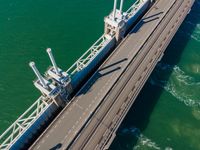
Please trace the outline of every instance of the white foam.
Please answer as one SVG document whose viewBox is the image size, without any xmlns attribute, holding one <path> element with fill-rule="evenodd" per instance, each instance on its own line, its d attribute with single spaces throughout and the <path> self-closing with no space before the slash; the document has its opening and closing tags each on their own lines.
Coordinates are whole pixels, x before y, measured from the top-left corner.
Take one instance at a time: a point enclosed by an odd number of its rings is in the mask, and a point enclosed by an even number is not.
<svg viewBox="0 0 200 150">
<path fill-rule="evenodd" d="M 141 148 L 142 146 L 152 148 L 156 150 L 160 150 L 161 148 L 157 145 L 159 144 L 157 144 L 150 139 L 141 134 L 139 138 L 138 139 L 138 143 L 140 146 Z"/>
<path fill-rule="evenodd" d="M 156 142 L 153 141 L 149 138 L 148 138 L 142 134 L 140 130 L 138 128 L 132 127 L 130 128 L 126 128 L 122 130 L 122 133 L 125 134 L 131 134 L 137 138 L 138 140 L 137 145 L 134 146 L 133 150 L 142 149 L 142 147 L 146 147 L 151 148 L 156 150 L 160 150 L 161 149 Z"/>
<path fill-rule="evenodd" d="M 187 32 L 187 30 L 181 31 L 180 32 L 184 34 L 182 35 L 186 35 L 195 40 L 199 42 L 200 42 L 200 24 L 198 24 L 191 21 L 193 20 L 188 20 L 183 23 L 187 24 L 188 28 L 189 26 L 193 26 L 194 30 L 192 34 Z M 196 17 L 196 14 L 195 15 Z"/>
<path fill-rule="evenodd" d="M 198 34 L 192 34 L 190 37 L 195 40 L 195 41 L 200 42 L 200 35 Z"/>
<path fill-rule="evenodd" d="M 197 86 L 200 85 L 200 82 L 194 81 L 196 80 L 192 77 L 188 75 L 182 70 L 177 66 L 175 65 L 173 68 L 174 73 L 176 77 L 178 80 L 178 81 L 182 82 L 186 85 L 193 85 Z"/>
<path fill-rule="evenodd" d="M 194 30 L 194 32 L 192 34 L 186 31 L 181 31 L 181 30 L 178 32 L 182 33 L 183 36 L 187 36 L 194 40 L 198 42 L 200 42 L 200 29 L 198 30 Z"/>
<path fill-rule="evenodd" d="M 194 78 L 188 75 L 182 70 L 177 66 L 174 66 L 174 67 L 167 64 L 159 63 L 156 68 L 155 71 L 156 75 L 152 75 L 149 81 L 152 85 L 155 85 L 165 89 L 168 92 L 182 102 L 187 106 L 200 108 L 200 93 L 195 93 L 198 95 L 196 96 L 195 96 L 191 93 L 190 92 L 196 89 L 198 91 L 199 88 L 200 90 L 200 82 L 196 81 L 195 80 Z M 160 79 L 159 75 L 169 71 L 172 72 L 171 76 L 168 80 Z"/>
<path fill-rule="evenodd" d="M 166 147 L 165 150 L 172 150 L 174 149 L 170 147 Z"/>
<path fill-rule="evenodd" d="M 187 106 L 194 107 L 200 107 L 200 103 L 199 100 L 197 100 L 189 98 L 191 96 L 186 94 L 185 94 L 181 92 L 179 92 L 174 88 L 175 86 L 171 84 L 171 85 L 169 84 L 165 86 L 164 89 L 175 97 L 182 102 L 185 102 L 183 103 Z"/>
</svg>

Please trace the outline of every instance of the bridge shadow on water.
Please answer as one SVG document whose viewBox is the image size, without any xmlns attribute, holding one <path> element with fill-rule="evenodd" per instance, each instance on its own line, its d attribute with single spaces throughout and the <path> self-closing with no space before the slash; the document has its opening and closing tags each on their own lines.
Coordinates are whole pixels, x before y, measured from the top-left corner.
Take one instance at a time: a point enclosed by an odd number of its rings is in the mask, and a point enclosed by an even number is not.
<svg viewBox="0 0 200 150">
<path fill-rule="evenodd" d="M 145 85 L 131 108 L 128 113 L 117 132 L 117 135 L 114 141 L 109 149 L 112 150 L 132 150 L 136 145 L 139 139 L 139 134 L 144 131 L 147 127 L 148 126 L 150 117 L 160 97 L 164 90 L 158 86 L 152 85 L 147 81 Z M 199 13 L 199 7 L 196 1 L 189 15 L 188 15 L 176 34 L 169 45 L 165 52 L 165 54 L 161 61 L 162 63 L 167 64 L 174 66 L 178 64 L 180 60 L 183 51 L 187 45 L 188 42 L 191 38 L 191 36 L 197 24 L 200 23 L 200 19 L 197 18 L 199 17 L 194 18 L 197 10 Z M 164 75 L 167 77 L 164 79 L 168 80 L 173 70 L 170 71 L 166 73 L 169 73 Z M 195 25 L 188 27 L 188 24 L 184 23 L 185 22 L 190 22 Z M 186 30 L 187 31 L 187 35 L 183 35 L 183 34 Z M 152 74 L 156 73 L 155 72 L 154 70 Z"/>
</svg>

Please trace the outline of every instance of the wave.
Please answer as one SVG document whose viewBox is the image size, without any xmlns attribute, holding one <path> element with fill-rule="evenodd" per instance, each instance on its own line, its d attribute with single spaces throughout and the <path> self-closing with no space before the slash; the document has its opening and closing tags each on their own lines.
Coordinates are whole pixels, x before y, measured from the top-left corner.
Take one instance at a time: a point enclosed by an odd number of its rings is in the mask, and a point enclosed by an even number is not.
<svg viewBox="0 0 200 150">
<path fill-rule="evenodd" d="M 200 30 L 198 31 L 194 31 L 192 34 L 186 31 L 181 31 L 180 29 L 179 34 L 180 32 L 183 36 L 187 36 L 192 39 L 198 42 L 200 42 Z"/>
<path fill-rule="evenodd" d="M 191 35 L 190 36 L 192 39 L 198 42 L 200 42 L 200 36 L 197 32 L 197 34 Z"/>
<path fill-rule="evenodd" d="M 189 37 L 198 42 L 200 42 L 200 24 L 196 24 L 190 21 L 187 21 L 184 23 L 189 25 L 187 26 L 194 26 L 194 30 L 192 34 L 186 30 L 180 30 L 179 32 L 183 35 L 185 35 Z"/>
<path fill-rule="evenodd" d="M 165 150 L 172 150 L 174 149 L 170 147 L 166 147 Z"/>
<path fill-rule="evenodd" d="M 200 88 L 200 82 L 195 80 L 196 79 L 188 75 L 182 70 L 177 66 L 171 66 L 167 64 L 159 63 L 156 67 L 154 72 L 150 78 L 149 80 L 150 84 L 158 86 L 164 89 L 168 92 L 186 105 L 191 107 L 200 108 L 200 93 L 198 92 Z M 172 73 L 169 79 L 163 79 L 162 75 L 170 72 Z"/>
<path fill-rule="evenodd" d="M 138 139 L 138 145 L 133 149 L 137 150 L 138 148 L 145 147 L 151 148 L 156 150 L 160 150 L 161 148 L 157 145 L 159 144 L 157 144 L 150 139 L 141 134 L 139 138 Z"/>
<path fill-rule="evenodd" d="M 130 127 L 132 128 L 126 128 L 121 131 L 122 134 L 130 134 L 137 138 L 138 142 L 137 140 L 137 145 L 134 146 L 133 150 L 135 150 L 147 148 L 151 148 L 156 150 L 160 150 L 161 149 L 156 142 L 153 141 L 149 138 L 143 135 L 139 129 L 134 127 Z"/>
<path fill-rule="evenodd" d="M 185 21 L 184 23 L 190 25 L 190 26 L 194 26 L 195 27 L 195 31 L 193 32 L 199 33 L 200 29 L 200 24 L 195 23 L 190 20 L 189 21 Z"/>
<path fill-rule="evenodd" d="M 192 35 L 191 34 L 191 38 L 192 38 L 197 41 L 199 42 L 200 40 L 200 24 L 196 24 L 195 29 Z"/>
<path fill-rule="evenodd" d="M 184 35 L 185 33 L 193 39 L 199 42 L 200 42 L 200 24 L 198 24 L 198 23 L 193 21 L 193 17 L 197 17 L 198 21 L 200 16 L 199 13 L 194 12 L 196 13 L 194 13 L 190 13 L 191 16 L 192 14 L 192 16 L 185 20 L 184 23 L 185 24 L 189 26 L 191 26 L 195 29 L 194 30 L 192 34 L 186 32 L 188 31 L 185 30 L 183 31 Z M 197 5 L 199 5 L 200 7 L 200 1 L 196 1 Z"/>
<path fill-rule="evenodd" d="M 151 139 L 142 134 L 140 130 L 138 128 L 134 127 L 129 127 L 131 128 L 127 128 L 121 129 L 123 130 L 119 132 L 122 134 L 128 135 L 130 134 L 137 138 L 137 140 L 138 140 L 136 145 L 133 148 L 133 150 L 141 150 L 149 148 L 156 150 L 162 150 L 162 148 L 155 142 Z M 174 149 L 168 146 L 163 149 L 165 150 L 172 150 Z"/>
</svg>

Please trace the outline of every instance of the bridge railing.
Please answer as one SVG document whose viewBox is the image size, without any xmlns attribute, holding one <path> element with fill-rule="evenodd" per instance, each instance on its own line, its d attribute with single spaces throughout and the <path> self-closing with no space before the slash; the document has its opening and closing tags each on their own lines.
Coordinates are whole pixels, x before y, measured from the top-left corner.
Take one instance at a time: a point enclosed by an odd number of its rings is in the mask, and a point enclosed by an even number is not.
<svg viewBox="0 0 200 150">
<path fill-rule="evenodd" d="M 128 16 L 128 18 L 131 17 L 134 13 L 135 12 L 136 12 L 141 5 L 141 4 L 145 2 L 147 0 L 137 0 L 129 9 L 128 8 L 126 12 Z"/>
<path fill-rule="evenodd" d="M 29 109 L 28 109 L 11 125 L 0 137 L 0 149 L 8 149 L 16 140 L 20 138 L 20 137 L 41 115 L 41 114 L 54 102 L 50 100 L 52 99 L 48 99 L 42 96 L 32 104 Z M 72 76 L 77 72 L 81 70 L 89 64 L 96 56 L 100 51 L 101 48 L 106 45 L 109 40 L 109 39 L 104 36 L 106 35 L 102 35 L 83 55 L 67 70 L 67 73 Z"/>
<path fill-rule="evenodd" d="M 12 144 L 14 144 L 23 134 L 49 107 L 53 102 L 51 99 L 48 99 L 42 96 L 32 104 L 29 109 L 28 109 L 10 126 L 0 137 L 0 149 L 9 149 Z M 83 69 L 84 68 L 97 56 L 103 46 L 104 47 L 110 40 L 110 39 L 114 37 L 116 35 L 110 35 L 113 36 L 109 38 L 104 34 L 83 54 L 66 72 L 72 77 L 75 73 L 76 73 Z M 125 12 L 128 14 L 128 18 L 129 18 L 137 11 L 140 6 L 145 0 L 138 0 Z"/>
<path fill-rule="evenodd" d="M 49 99 L 46 98 L 42 96 L 34 102 L 29 109 L 28 109 L 12 124 L 0 137 L 0 148 L 1 150 L 5 149 L 9 149 L 12 144 L 15 143 L 16 140 L 33 124 L 45 110 L 49 107 L 51 103 L 54 103 Z"/>
<path fill-rule="evenodd" d="M 110 39 L 106 38 L 105 34 L 103 34 L 87 51 L 69 68 L 66 72 L 71 76 L 72 76 L 79 71 L 86 67 L 96 56 L 99 52 L 102 47 L 106 45 L 109 40 Z"/>
<path fill-rule="evenodd" d="M 0 137 L 0 149 L 7 149 L 25 132 L 40 116 L 53 102 L 53 101 L 42 96 L 32 104 L 29 109 L 28 109 L 11 125 Z M 89 64 L 96 56 L 100 51 L 101 48 L 106 45 L 109 40 L 105 35 L 102 35 L 83 55 L 67 70 L 67 73 L 72 76 L 77 72 L 81 70 Z"/>
</svg>

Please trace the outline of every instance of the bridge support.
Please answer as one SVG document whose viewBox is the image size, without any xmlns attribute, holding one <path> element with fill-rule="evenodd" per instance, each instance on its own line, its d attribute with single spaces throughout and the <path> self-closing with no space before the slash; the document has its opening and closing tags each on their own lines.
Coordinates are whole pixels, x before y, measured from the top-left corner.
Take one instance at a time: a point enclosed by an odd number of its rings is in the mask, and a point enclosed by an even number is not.
<svg viewBox="0 0 200 150">
<path fill-rule="evenodd" d="M 60 93 L 60 89 L 58 88 L 54 85 L 49 82 L 49 81 L 42 77 L 40 73 L 36 67 L 34 62 L 30 62 L 29 65 L 31 67 L 38 78 L 38 79 L 34 81 L 34 84 L 37 89 L 39 89 L 44 96 L 49 98 L 52 99 L 57 106 L 62 106 L 63 108 L 64 104 L 63 101 L 59 93 Z"/>
<path fill-rule="evenodd" d="M 71 80 L 68 74 L 60 69 L 61 68 L 58 68 L 55 62 L 55 60 L 53 56 L 52 51 L 49 47 L 47 50 L 47 52 L 48 54 L 52 63 L 53 67 L 51 67 L 47 70 L 47 74 L 48 78 L 52 80 L 55 85 L 60 88 L 61 92 L 60 91 L 62 98 L 63 96 L 63 100 L 65 101 L 67 100 L 69 96 L 73 91 L 71 84 Z"/>
<path fill-rule="evenodd" d="M 50 48 L 49 49 L 48 47 L 47 52 L 49 56 L 51 61 L 54 68 L 55 73 L 58 75 L 60 75 L 60 73 L 58 69 L 57 65 L 53 56 L 52 52 Z"/>
<path fill-rule="evenodd" d="M 113 20 L 115 20 L 116 14 L 116 12 L 117 0 L 114 0 L 113 12 L 112 17 L 113 15 Z"/>
<path fill-rule="evenodd" d="M 43 77 L 42 77 L 40 73 L 36 67 L 34 62 L 30 62 L 29 65 L 32 69 L 37 77 L 38 77 L 39 81 L 38 83 L 40 83 L 43 88 L 48 89 L 48 87 L 47 83 Z"/>
<path fill-rule="evenodd" d="M 121 41 L 121 39 L 123 39 L 125 34 L 126 28 L 126 23 L 125 21 L 126 15 L 127 14 L 122 12 L 123 6 L 123 2 L 125 1 L 121 0 L 120 6 L 120 10 L 116 9 L 117 4 L 117 0 L 114 0 L 114 5 L 113 12 L 106 17 L 104 19 L 105 24 L 104 33 L 110 36 L 111 38 L 114 34 L 115 35 L 117 42 Z"/>
<path fill-rule="evenodd" d="M 122 15 L 123 11 L 123 4 L 124 0 L 121 0 L 120 5 L 120 12 Z"/>
</svg>

